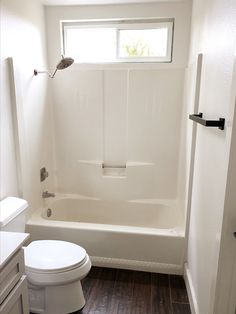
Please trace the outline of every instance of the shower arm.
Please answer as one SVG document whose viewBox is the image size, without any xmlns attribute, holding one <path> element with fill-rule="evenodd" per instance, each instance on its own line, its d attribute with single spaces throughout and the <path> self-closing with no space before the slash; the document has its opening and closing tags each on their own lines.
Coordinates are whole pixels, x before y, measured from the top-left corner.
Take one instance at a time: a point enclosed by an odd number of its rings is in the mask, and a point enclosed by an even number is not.
<svg viewBox="0 0 236 314">
<path fill-rule="evenodd" d="M 53 75 L 47 70 L 41 71 L 34 69 L 34 75 L 37 76 L 39 74 L 49 74 L 47 75 L 51 78 L 53 78 L 56 72 L 55 70 L 53 74 Z"/>
<path fill-rule="evenodd" d="M 39 74 L 49 74 L 47 75 L 51 78 L 55 78 L 54 77 L 58 69 L 56 68 L 54 72 L 53 73 L 52 75 L 48 70 L 40 71 L 36 70 L 35 68 L 34 73 L 35 76 Z"/>
<path fill-rule="evenodd" d="M 56 68 L 53 74 L 51 75 L 50 73 L 50 78 L 54 78 L 55 75 L 58 69 Z"/>
<path fill-rule="evenodd" d="M 67 57 L 65 58 L 62 54 L 62 58 L 56 66 L 56 68 L 54 72 L 53 73 L 52 75 L 48 70 L 41 71 L 37 71 L 39 70 L 34 69 L 34 76 L 37 76 L 39 74 L 49 74 L 47 75 L 51 78 L 54 78 L 55 74 L 56 74 L 57 70 L 63 70 L 70 66 L 74 63 L 74 59 L 70 58 L 71 57 Z"/>
</svg>

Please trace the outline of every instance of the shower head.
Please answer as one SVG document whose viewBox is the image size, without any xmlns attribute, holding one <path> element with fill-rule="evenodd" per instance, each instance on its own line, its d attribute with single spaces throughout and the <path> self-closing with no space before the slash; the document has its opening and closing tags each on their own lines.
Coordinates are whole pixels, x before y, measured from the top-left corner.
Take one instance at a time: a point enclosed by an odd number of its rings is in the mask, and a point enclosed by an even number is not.
<svg viewBox="0 0 236 314">
<path fill-rule="evenodd" d="M 73 64 L 74 60 L 72 58 L 68 57 L 64 58 L 62 55 L 62 58 L 58 64 L 57 64 L 56 68 L 57 70 L 61 70 L 66 68 Z"/>
<path fill-rule="evenodd" d="M 57 70 L 61 70 L 65 69 L 70 66 L 74 63 L 74 59 L 73 59 L 69 57 L 64 58 L 63 54 L 61 59 L 56 66 L 56 68 L 54 72 L 53 73 L 52 75 L 49 71 L 42 71 L 34 70 L 34 74 L 35 76 L 39 74 L 44 73 L 48 74 L 50 78 L 54 78 L 55 74 L 56 74 Z"/>
</svg>

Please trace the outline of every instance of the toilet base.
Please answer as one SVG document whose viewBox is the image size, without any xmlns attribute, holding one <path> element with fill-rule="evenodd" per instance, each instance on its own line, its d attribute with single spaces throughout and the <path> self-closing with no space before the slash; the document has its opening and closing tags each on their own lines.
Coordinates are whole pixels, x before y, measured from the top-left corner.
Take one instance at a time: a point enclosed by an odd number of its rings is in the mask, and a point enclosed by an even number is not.
<svg viewBox="0 0 236 314">
<path fill-rule="evenodd" d="M 30 313 L 51 314 L 65 314 L 74 312 L 84 308 L 85 302 L 80 280 L 74 282 L 62 285 L 52 286 L 35 286 L 28 282 L 29 294 Z"/>
</svg>

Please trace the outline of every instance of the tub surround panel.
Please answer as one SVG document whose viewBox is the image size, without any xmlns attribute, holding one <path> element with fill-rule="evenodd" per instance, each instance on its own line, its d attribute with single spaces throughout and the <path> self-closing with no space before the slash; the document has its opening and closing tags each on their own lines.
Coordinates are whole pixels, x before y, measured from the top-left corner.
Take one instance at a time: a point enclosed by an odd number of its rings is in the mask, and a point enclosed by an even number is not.
<svg viewBox="0 0 236 314">
<path fill-rule="evenodd" d="M 152 183 L 156 188 L 156 197 L 170 199 L 178 198 L 177 189 L 178 174 L 180 147 L 180 136 L 182 108 L 182 97 L 184 77 L 184 71 L 179 69 L 171 69 L 167 70 L 155 70 L 145 71 L 139 70 L 130 72 L 129 91 L 129 111 L 128 134 L 128 144 L 129 142 L 128 155 L 130 160 L 145 161 L 153 164 L 153 166 L 147 167 L 140 169 L 132 169 L 133 174 L 138 180 L 138 171 L 146 172 L 153 172 L 146 177 L 148 187 L 152 192 Z"/>
<path fill-rule="evenodd" d="M 57 160 L 58 165 L 58 169 L 65 177 L 68 169 L 64 169 L 63 164 L 67 167 L 77 167 L 79 160 L 86 160 L 90 161 L 103 159 L 103 152 L 101 144 L 103 137 L 103 71 L 71 71 L 69 69 L 57 74 L 57 79 L 53 82 L 55 103 L 54 108 L 55 129 L 56 143 L 56 153 L 60 152 L 60 160 Z M 73 148 L 73 154 L 71 152 Z"/>
<path fill-rule="evenodd" d="M 184 71 L 179 69 L 159 70 L 85 70 L 77 72 L 71 68 L 66 71 L 58 74 L 57 79 L 53 82 L 56 93 L 54 110 L 55 118 L 56 154 L 58 189 L 59 193 L 71 193 L 87 195 L 100 198 L 115 199 L 154 198 L 173 199 L 177 198 L 177 191 L 179 156 L 179 142 L 181 123 L 182 94 L 184 77 Z M 111 172 L 105 177 L 103 166 L 120 166 L 126 169 Z"/>
<path fill-rule="evenodd" d="M 103 137 L 103 130 L 102 126 L 103 118 L 103 100 L 102 96 L 103 82 L 103 77 L 102 72 L 98 71 L 90 72 L 77 72 L 69 73 L 65 71 L 62 73 L 58 73 L 57 79 L 54 83 L 54 88 L 56 92 L 54 96 L 56 103 L 54 107 L 55 131 L 55 137 L 56 143 L 55 147 L 56 153 L 57 175 L 58 187 L 61 188 L 62 180 L 66 183 L 68 189 L 72 189 L 72 187 L 77 185 L 78 177 L 78 168 L 86 169 L 90 178 L 89 172 L 91 171 L 96 173 L 98 169 L 96 163 L 81 163 L 80 160 L 90 161 L 103 159 L 103 153 L 101 144 Z M 87 174 L 80 170 L 80 177 L 86 186 L 91 183 L 87 181 Z"/>
<path fill-rule="evenodd" d="M 109 71 L 103 71 L 103 141 L 103 156 L 104 166 L 109 167 L 110 166 L 114 167 L 115 166 L 126 166 L 127 158 L 127 130 L 128 108 L 128 99 L 127 95 L 128 87 L 129 75 L 129 71 L 121 70 Z"/>
</svg>

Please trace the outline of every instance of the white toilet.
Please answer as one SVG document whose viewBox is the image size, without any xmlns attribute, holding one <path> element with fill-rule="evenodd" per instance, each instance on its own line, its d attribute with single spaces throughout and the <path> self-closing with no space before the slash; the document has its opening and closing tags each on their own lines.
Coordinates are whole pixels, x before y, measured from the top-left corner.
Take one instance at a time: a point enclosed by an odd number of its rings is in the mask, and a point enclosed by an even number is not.
<svg viewBox="0 0 236 314">
<path fill-rule="evenodd" d="M 88 273 L 91 267 L 91 261 L 85 250 L 81 247 L 75 244 L 69 242 L 53 240 L 32 241 L 28 246 L 24 248 L 25 256 L 25 270 L 28 280 L 29 294 L 30 312 L 34 313 L 55 314 L 63 314 L 75 312 L 83 308 L 85 304 L 83 293 L 80 280 L 84 278 Z M 28 206 L 27 201 L 14 197 L 9 197 L 0 202 L 0 231 L 24 232 L 25 226 L 25 210 Z"/>
</svg>

